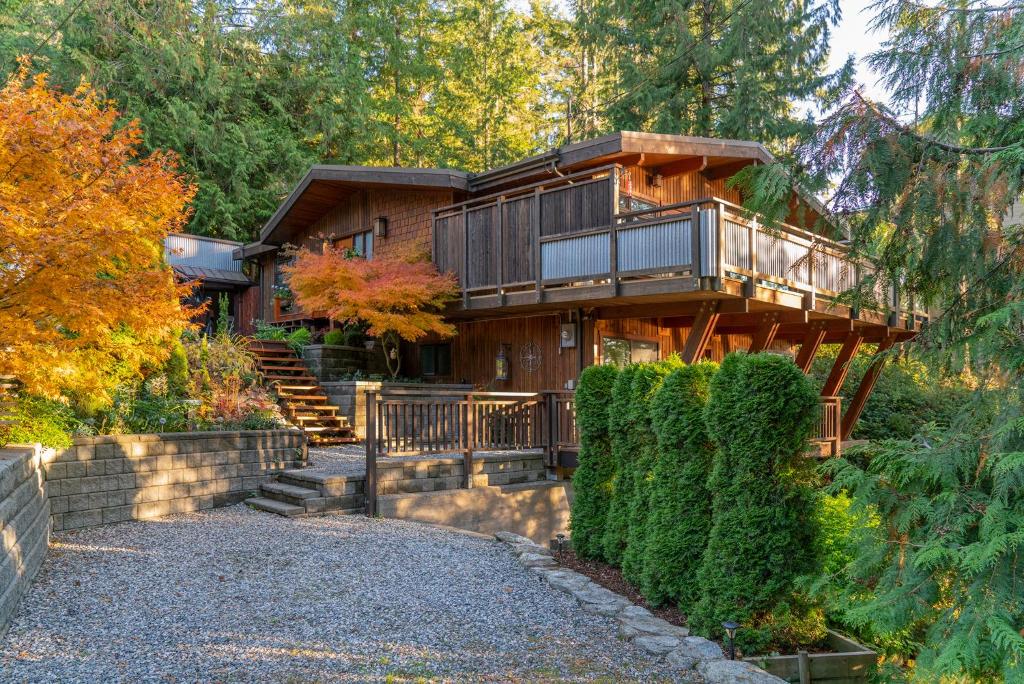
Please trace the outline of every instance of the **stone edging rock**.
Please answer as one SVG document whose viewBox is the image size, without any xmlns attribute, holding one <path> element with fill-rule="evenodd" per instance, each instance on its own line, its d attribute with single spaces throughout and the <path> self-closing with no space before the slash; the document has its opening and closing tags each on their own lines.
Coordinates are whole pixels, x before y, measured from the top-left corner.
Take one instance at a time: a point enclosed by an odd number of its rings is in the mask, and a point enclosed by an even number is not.
<svg viewBox="0 0 1024 684">
<path fill-rule="evenodd" d="M 559 566 L 549 549 L 536 544 L 529 539 L 510 532 L 497 532 L 494 537 L 509 546 L 516 555 L 520 563 L 545 580 L 554 588 L 574 596 L 586 612 L 616 618 L 619 625 L 619 635 L 652 655 L 663 658 L 668 667 L 682 671 L 695 670 L 707 684 L 729 683 L 760 684 L 778 684 L 785 681 L 747 662 L 726 659 L 720 646 L 705 638 L 689 635 L 688 629 L 670 624 L 644 608 L 634 604 L 628 599 L 594 582 L 587 576 Z"/>
</svg>

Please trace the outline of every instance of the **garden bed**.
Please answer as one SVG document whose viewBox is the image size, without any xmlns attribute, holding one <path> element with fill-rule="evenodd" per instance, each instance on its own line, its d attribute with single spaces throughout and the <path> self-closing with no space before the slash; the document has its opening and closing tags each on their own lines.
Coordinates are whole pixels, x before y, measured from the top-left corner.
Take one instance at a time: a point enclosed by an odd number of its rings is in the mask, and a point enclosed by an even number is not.
<svg viewBox="0 0 1024 684">
<path fill-rule="evenodd" d="M 788 682 L 819 682 L 831 684 L 849 684 L 865 682 L 877 661 L 877 653 L 858 643 L 829 629 L 825 644 L 809 648 L 802 654 L 757 656 L 741 658 Z M 654 607 L 647 603 L 638 589 L 624 579 L 619 568 L 597 560 L 579 558 L 572 550 L 568 549 L 556 554 L 560 565 L 586 576 L 595 582 L 645 608 L 658 617 L 674 625 L 687 627 L 686 616 L 675 606 Z M 723 652 L 728 650 L 723 644 Z"/>
</svg>

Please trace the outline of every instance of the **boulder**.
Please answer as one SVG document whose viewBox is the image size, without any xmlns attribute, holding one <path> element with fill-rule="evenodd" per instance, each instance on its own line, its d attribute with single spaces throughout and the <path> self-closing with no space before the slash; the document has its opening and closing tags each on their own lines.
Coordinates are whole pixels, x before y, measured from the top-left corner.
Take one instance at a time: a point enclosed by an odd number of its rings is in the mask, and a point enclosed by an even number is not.
<svg viewBox="0 0 1024 684">
<path fill-rule="evenodd" d="M 530 553 L 551 556 L 553 555 L 550 549 L 533 543 L 511 543 L 512 548 L 517 554 Z"/>
<path fill-rule="evenodd" d="M 497 540 L 510 544 L 535 544 L 533 541 L 523 536 L 507 531 L 499 531 L 494 535 Z"/>
<path fill-rule="evenodd" d="M 689 636 L 684 638 L 678 650 L 681 656 L 686 656 L 691 657 L 698 661 L 704 661 L 715 660 L 724 658 L 723 651 L 719 645 L 702 637 L 694 636 Z"/>
<path fill-rule="evenodd" d="M 518 558 L 521 564 L 529 568 L 543 566 L 551 566 L 556 564 L 552 556 L 532 553 L 522 553 Z"/>
<path fill-rule="evenodd" d="M 633 643 L 640 648 L 654 655 L 664 655 L 676 649 L 680 644 L 680 639 L 671 636 L 663 635 L 644 635 L 633 638 Z"/>
<path fill-rule="evenodd" d="M 619 634 L 625 638 L 632 638 L 645 635 L 664 635 L 679 638 L 687 637 L 689 633 L 686 628 L 676 626 L 652 615 L 642 616 L 627 615 L 624 610 L 619 616 L 620 621 Z"/>
<path fill-rule="evenodd" d="M 723 660 L 709 660 L 698 663 L 696 669 L 704 680 L 705 684 L 782 684 L 785 680 L 770 674 L 748 662 L 736 660 Z"/>
</svg>

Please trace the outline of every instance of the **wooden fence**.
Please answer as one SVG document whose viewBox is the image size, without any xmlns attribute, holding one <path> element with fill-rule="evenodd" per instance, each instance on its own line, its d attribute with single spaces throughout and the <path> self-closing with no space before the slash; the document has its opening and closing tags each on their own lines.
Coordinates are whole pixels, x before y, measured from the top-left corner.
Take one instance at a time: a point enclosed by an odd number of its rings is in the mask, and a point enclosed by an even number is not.
<svg viewBox="0 0 1024 684">
<path fill-rule="evenodd" d="M 366 404 L 366 487 L 367 515 L 373 515 L 376 510 L 377 475 L 376 463 L 378 457 L 414 455 L 461 455 L 463 459 L 463 487 L 472 487 L 473 452 L 543 449 L 549 466 L 558 465 L 562 453 L 575 457 L 577 440 L 572 392 L 509 393 L 493 392 L 458 393 L 432 390 L 426 388 L 368 392 Z"/>
</svg>

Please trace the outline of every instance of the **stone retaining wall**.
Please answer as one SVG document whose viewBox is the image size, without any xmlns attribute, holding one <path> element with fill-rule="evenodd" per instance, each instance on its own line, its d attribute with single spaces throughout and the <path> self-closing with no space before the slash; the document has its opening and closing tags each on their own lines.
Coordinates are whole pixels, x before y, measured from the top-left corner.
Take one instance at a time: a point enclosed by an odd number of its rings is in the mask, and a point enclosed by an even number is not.
<svg viewBox="0 0 1024 684">
<path fill-rule="evenodd" d="M 50 509 L 47 499 L 42 467 L 41 450 L 37 447 L 10 447 L 0 450 L 0 636 L 2 636 L 22 596 L 26 592 L 43 561 L 48 546 L 50 526 Z"/>
<path fill-rule="evenodd" d="M 460 489 L 465 469 L 463 458 L 459 457 L 421 458 L 411 460 L 381 458 L 377 460 L 378 495 L 417 493 Z M 493 452 L 475 455 L 473 466 L 473 483 L 474 487 L 501 486 L 546 480 L 546 471 L 543 454 L 539 452 Z"/>
<path fill-rule="evenodd" d="M 73 529 L 131 520 L 139 520 L 233 504 L 243 500 L 283 469 L 305 466 L 306 460 L 305 436 L 296 430 L 177 433 L 76 438 L 72 447 L 49 453 L 43 460 L 54 531 Z"/>
<path fill-rule="evenodd" d="M 336 381 L 345 376 L 350 376 L 357 371 L 365 375 L 384 375 L 388 373 L 386 362 L 381 346 L 378 344 L 372 349 L 351 346 L 318 344 L 305 346 L 302 350 L 302 357 L 305 364 L 320 382 Z"/>
</svg>

